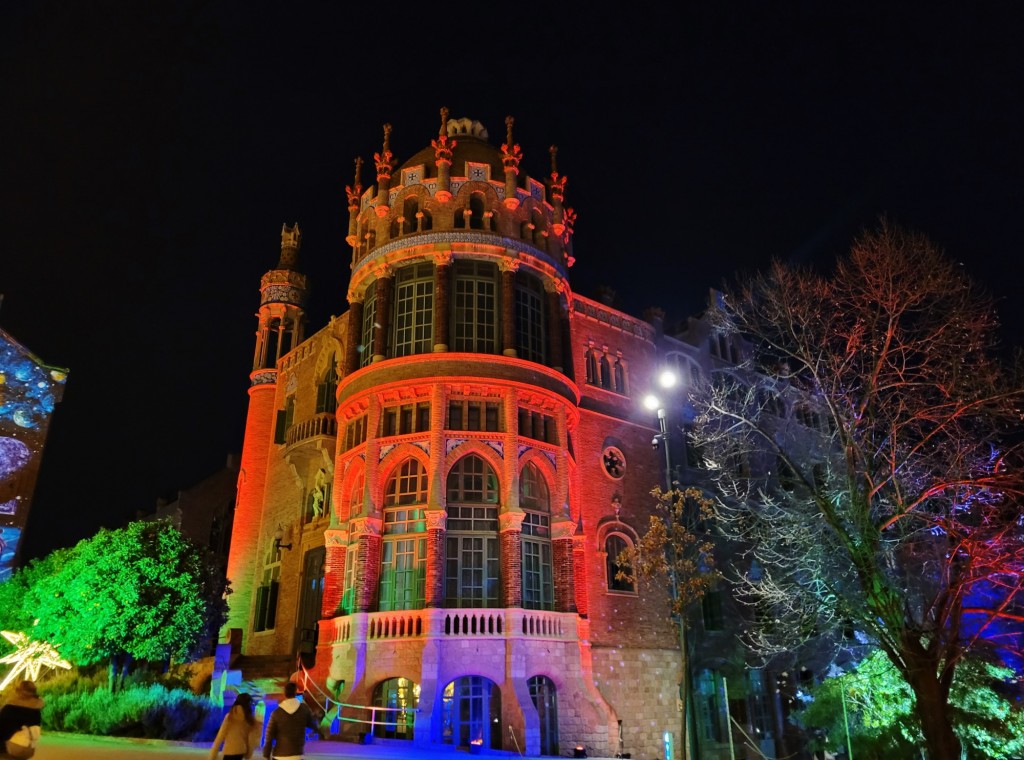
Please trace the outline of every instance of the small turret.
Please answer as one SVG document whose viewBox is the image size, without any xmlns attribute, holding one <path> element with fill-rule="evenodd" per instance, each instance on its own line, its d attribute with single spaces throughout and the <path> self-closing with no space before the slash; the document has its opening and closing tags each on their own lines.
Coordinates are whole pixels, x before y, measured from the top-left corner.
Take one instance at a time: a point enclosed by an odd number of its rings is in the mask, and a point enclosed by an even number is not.
<svg viewBox="0 0 1024 760">
<path fill-rule="evenodd" d="M 299 250 L 301 245 L 301 231 L 297 223 L 293 224 L 290 228 L 286 223 L 282 225 L 281 238 L 281 249 L 280 258 L 276 269 L 293 270 L 297 268 Z"/>
</svg>

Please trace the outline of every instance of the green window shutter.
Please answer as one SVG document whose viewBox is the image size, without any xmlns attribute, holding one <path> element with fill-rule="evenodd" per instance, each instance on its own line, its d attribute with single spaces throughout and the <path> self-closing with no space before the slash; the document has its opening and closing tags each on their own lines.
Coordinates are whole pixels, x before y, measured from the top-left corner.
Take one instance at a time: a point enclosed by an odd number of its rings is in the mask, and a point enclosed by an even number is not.
<svg viewBox="0 0 1024 760">
<path fill-rule="evenodd" d="M 266 586 L 260 586 L 257 590 L 256 605 L 254 625 L 254 631 L 259 632 L 267 629 L 266 622 L 268 595 L 269 588 Z"/>
<path fill-rule="evenodd" d="M 276 623 L 276 613 L 278 598 L 279 582 L 273 579 L 268 586 L 267 600 L 266 629 L 269 630 L 274 628 Z"/>
<path fill-rule="evenodd" d="M 286 418 L 287 412 L 284 410 L 278 410 L 277 414 L 274 438 L 274 444 L 284 444 L 286 440 L 287 425 Z"/>
</svg>

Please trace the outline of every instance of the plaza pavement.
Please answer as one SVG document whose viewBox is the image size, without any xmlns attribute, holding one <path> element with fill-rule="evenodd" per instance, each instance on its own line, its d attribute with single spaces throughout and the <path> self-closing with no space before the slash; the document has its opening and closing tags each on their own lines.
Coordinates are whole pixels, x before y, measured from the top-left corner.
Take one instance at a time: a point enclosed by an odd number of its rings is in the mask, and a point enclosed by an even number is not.
<svg viewBox="0 0 1024 760">
<path fill-rule="evenodd" d="M 211 744 L 103 737 L 44 731 L 34 760 L 169 760 L 183 758 L 207 758 Z M 470 760 L 469 752 L 448 747 L 421 748 L 402 740 L 376 740 L 371 744 L 365 745 L 343 742 L 315 741 L 307 742 L 305 760 L 335 760 L 340 757 L 352 760 L 405 760 L 410 757 L 419 760 Z M 491 750 L 480 753 L 482 758 L 490 757 L 496 760 L 512 760 L 519 757 L 519 753 Z M 257 752 L 253 760 L 263 757 Z"/>
</svg>

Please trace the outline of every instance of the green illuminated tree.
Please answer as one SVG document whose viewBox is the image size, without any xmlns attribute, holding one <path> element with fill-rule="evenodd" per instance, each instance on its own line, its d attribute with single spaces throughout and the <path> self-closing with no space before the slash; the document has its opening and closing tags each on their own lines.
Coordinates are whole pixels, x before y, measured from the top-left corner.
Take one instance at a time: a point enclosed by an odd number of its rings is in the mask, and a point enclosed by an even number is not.
<svg viewBox="0 0 1024 760">
<path fill-rule="evenodd" d="M 827 679 L 811 691 L 810 701 L 797 717 L 805 728 L 819 730 L 813 748 L 840 751 L 846 747 L 846 731 L 849 730 L 854 757 L 864 760 L 914 756 L 924 740 L 914 714 L 914 694 L 883 652 L 876 650 L 853 670 Z M 949 698 L 956 731 L 969 757 L 983 757 L 992 760 L 1007 760 L 1024 755 L 1024 709 L 1011 699 L 1013 670 L 991 664 L 973 656 L 966 656 L 956 671 Z"/>
<path fill-rule="evenodd" d="M 925 237 L 883 223 L 877 230 L 864 234 L 828 276 L 778 263 L 721 298 L 709 313 L 720 338 L 743 346 L 743 361 L 736 369 L 722 369 L 692 397 L 699 412 L 693 441 L 701 448 L 718 496 L 716 524 L 757 562 L 758 571 L 734 578 L 739 599 L 754 610 L 747 643 L 766 656 L 791 652 L 810 641 L 842 644 L 845 631 L 859 631 L 884 652 L 913 694 L 914 714 L 931 760 L 952 760 L 961 756 L 948 696 L 963 655 L 983 640 L 1010 649 L 1020 646 L 1024 576 L 1024 545 L 1020 522 L 1021 387 L 994 355 L 996 319 L 990 300 Z"/>
<path fill-rule="evenodd" d="M 54 563 L 53 572 L 33 579 L 22 605 L 38 620 L 29 635 L 59 645 L 63 656 L 80 665 L 108 661 L 111 690 L 118 689 L 134 661 L 165 662 L 171 659 L 185 660 L 209 648 L 212 637 L 226 619 L 225 581 L 219 579 L 200 551 L 167 522 L 135 522 L 117 531 L 103 529 L 94 537 L 81 542 Z"/>
</svg>

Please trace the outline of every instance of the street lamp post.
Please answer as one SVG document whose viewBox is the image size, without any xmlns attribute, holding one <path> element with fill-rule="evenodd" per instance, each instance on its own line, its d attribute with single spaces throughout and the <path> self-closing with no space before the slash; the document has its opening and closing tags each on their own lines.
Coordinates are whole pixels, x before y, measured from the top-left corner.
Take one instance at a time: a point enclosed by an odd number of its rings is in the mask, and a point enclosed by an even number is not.
<svg viewBox="0 0 1024 760">
<path fill-rule="evenodd" d="M 681 608 L 678 615 L 679 637 L 682 662 L 682 669 L 680 689 L 680 699 L 682 703 L 681 742 L 680 752 L 683 760 L 690 760 L 696 756 L 693 750 L 693 733 L 690 729 L 689 668 L 689 655 L 687 643 L 685 614 Z M 665 466 L 665 492 L 671 494 L 675 487 L 673 475 L 666 409 L 661 399 L 653 394 L 648 394 L 643 400 L 644 406 L 651 411 L 656 411 L 660 431 L 654 436 L 653 443 L 655 447 L 659 446 L 664 450 Z M 664 389 L 672 389 L 680 379 L 672 370 L 665 370 L 658 374 L 658 384 Z M 675 557 L 671 556 L 669 566 L 671 594 L 674 603 L 677 599 L 679 591 L 676 573 Z M 675 519 L 674 511 L 670 511 L 666 520 L 670 529 Z M 670 551 L 670 546 L 666 546 L 666 552 Z"/>
</svg>

